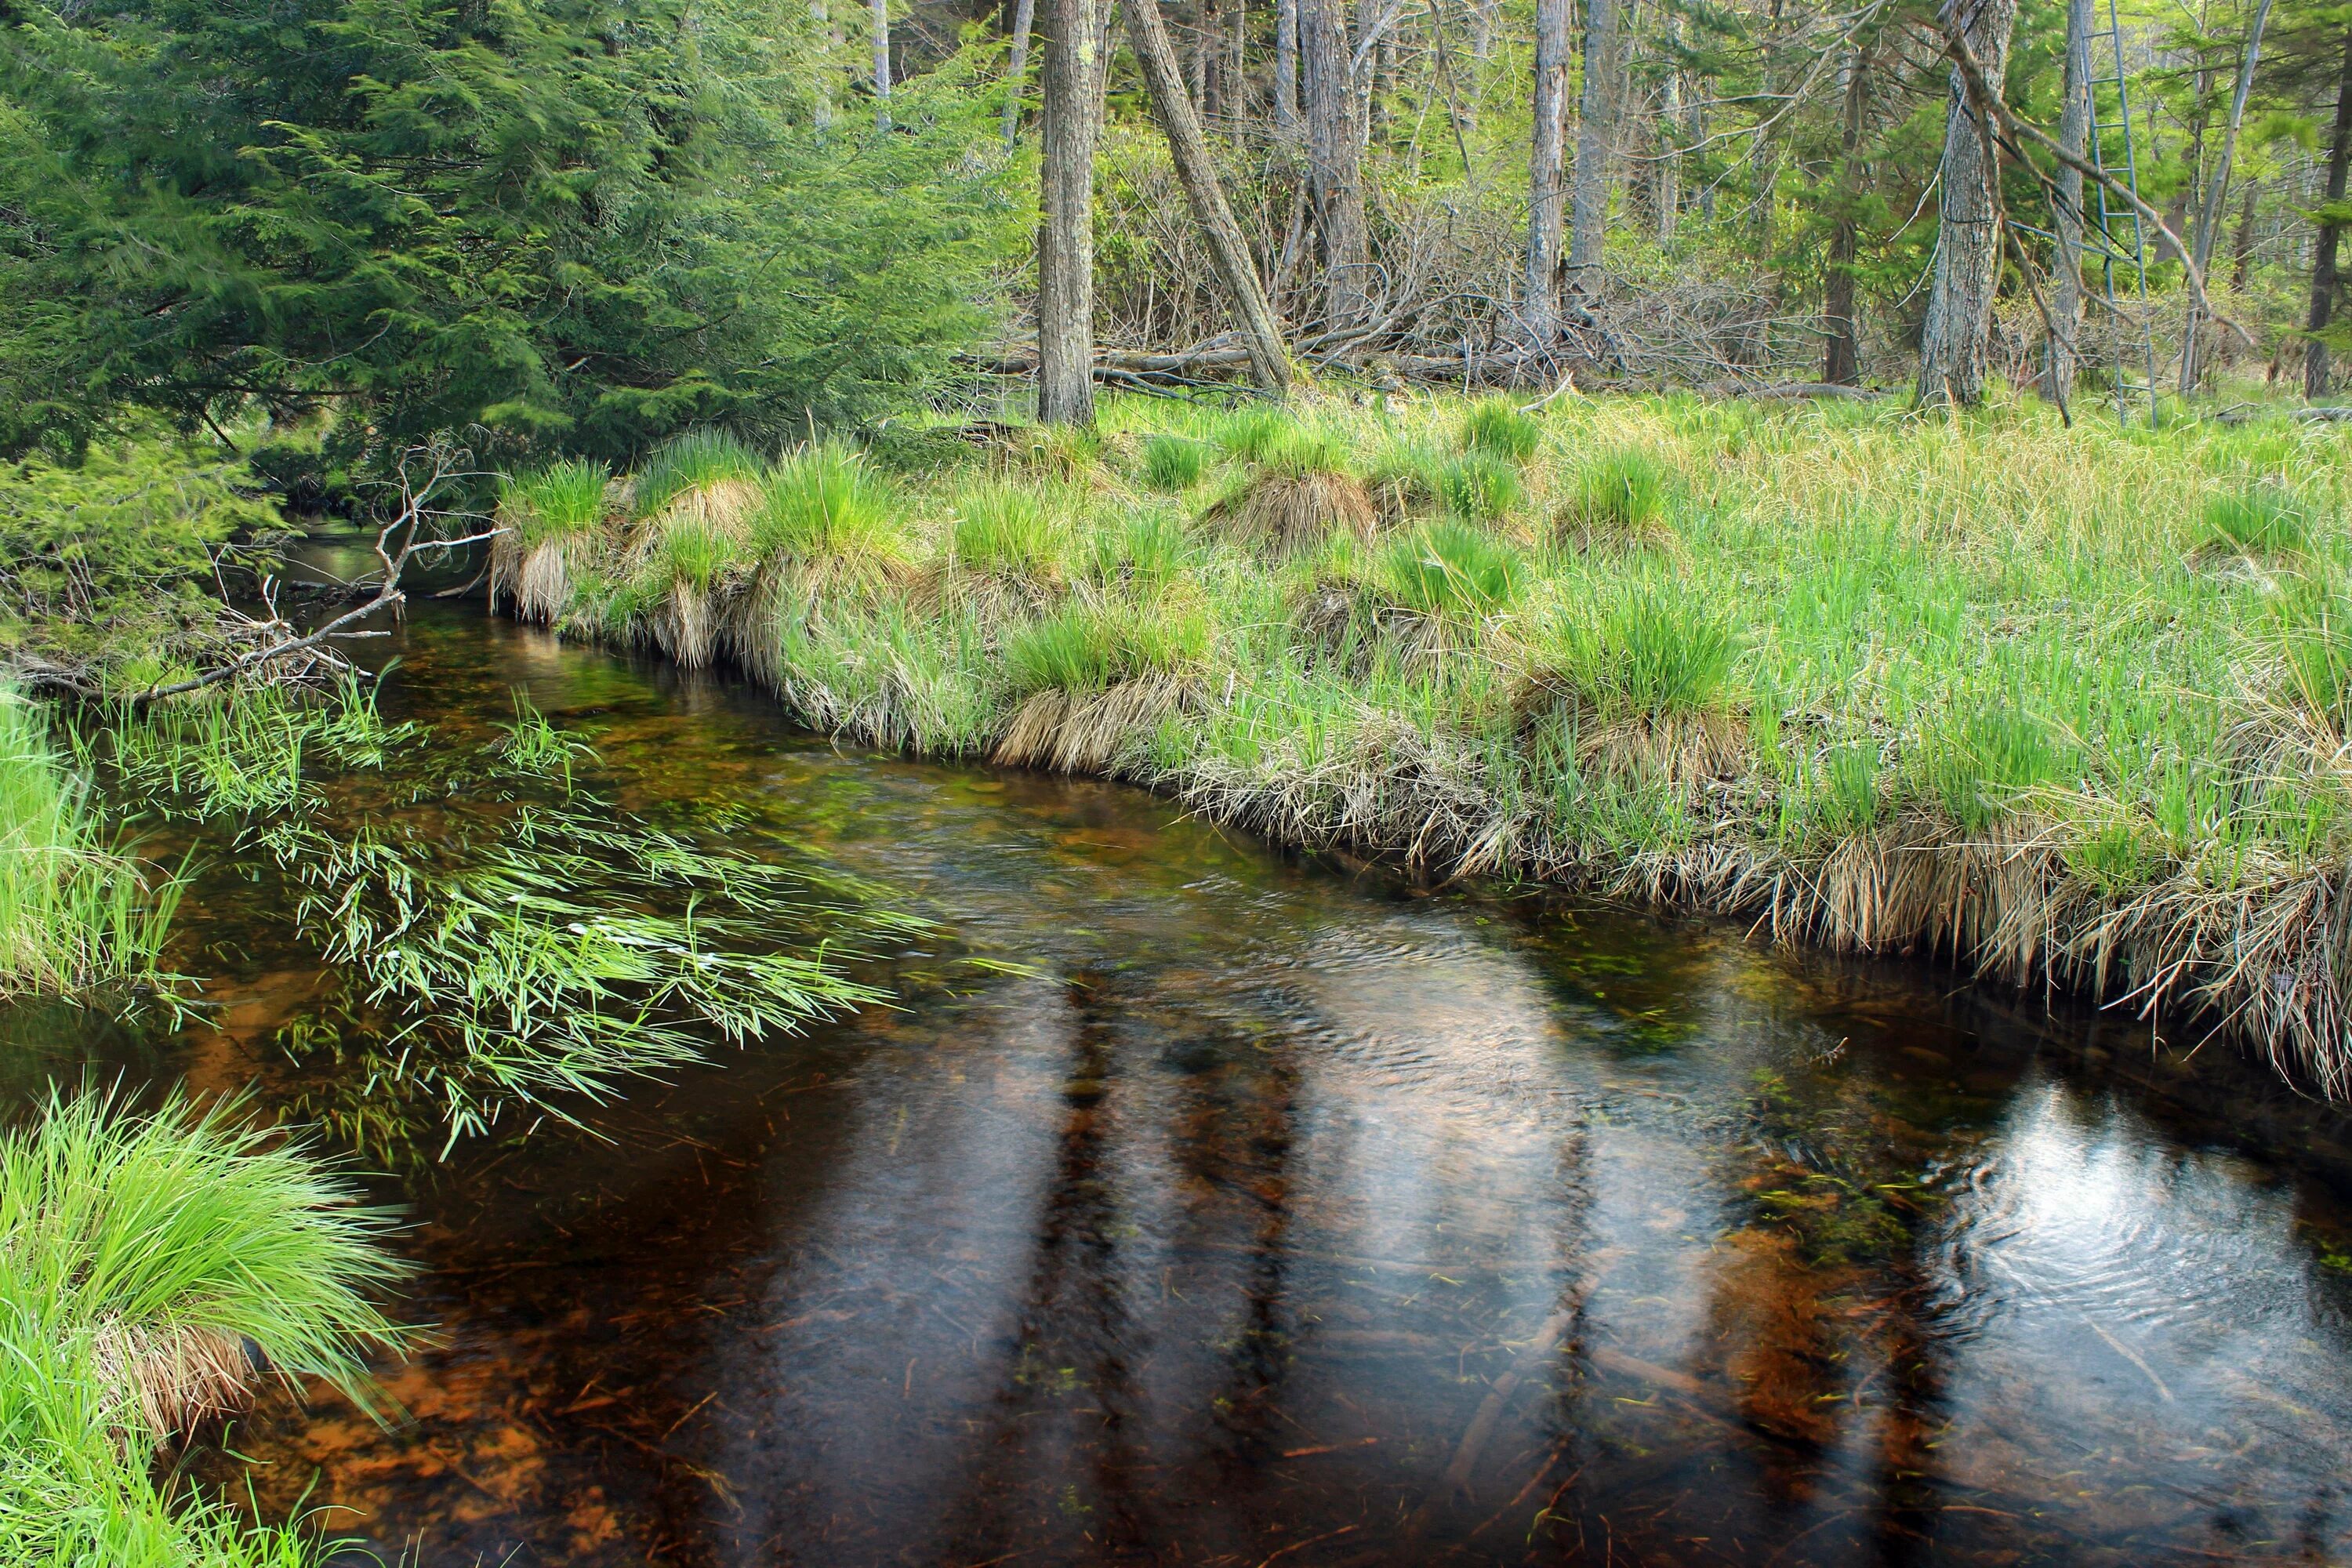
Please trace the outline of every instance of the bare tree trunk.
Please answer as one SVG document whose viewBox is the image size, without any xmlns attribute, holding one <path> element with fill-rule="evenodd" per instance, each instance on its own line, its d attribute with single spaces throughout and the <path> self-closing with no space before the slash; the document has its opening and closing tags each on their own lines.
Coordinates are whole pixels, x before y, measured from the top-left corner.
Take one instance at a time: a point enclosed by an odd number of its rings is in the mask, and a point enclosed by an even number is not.
<svg viewBox="0 0 2352 1568">
<path fill-rule="evenodd" d="M 1211 48 L 1209 38 L 1211 15 L 1208 0 L 1202 0 L 1196 25 L 1188 30 L 1190 97 L 1197 111 L 1204 116 L 1212 112 L 1210 99 L 1212 89 L 1210 64 Z"/>
<path fill-rule="evenodd" d="M 1855 206 L 1866 172 L 1861 150 L 1870 88 L 1871 53 L 1868 42 L 1856 40 L 1848 67 L 1841 112 L 1842 187 L 1832 198 L 1838 205 L 1831 245 L 1824 294 L 1824 382 L 1832 384 L 1858 384 L 1860 377 L 1854 268 L 1858 248 L 1859 225 Z"/>
<path fill-rule="evenodd" d="M 816 86 L 812 107 L 812 126 L 821 138 L 831 128 L 834 116 L 834 63 L 838 43 L 838 27 L 829 21 L 827 0 L 810 0 L 811 19 L 817 36 L 828 39 L 836 47 L 821 57 L 816 73 Z"/>
<path fill-rule="evenodd" d="M 876 117 L 877 128 L 887 131 L 890 126 L 889 99 L 892 86 L 889 41 L 887 0 L 870 0 L 873 62 L 873 85 L 877 101 Z"/>
<path fill-rule="evenodd" d="M 1017 0 L 1015 16 L 1006 77 L 1007 88 L 1003 114 L 1003 133 L 1004 143 L 1008 148 L 1016 143 L 1022 105 L 1026 81 L 1030 37 L 1034 26 L 1035 0 Z"/>
<path fill-rule="evenodd" d="M 1924 405 L 1973 405 L 1981 400 L 1987 366 L 2000 245 L 1995 165 L 1964 75 L 1956 62 L 1949 75 L 1947 123 L 1940 165 L 1942 202 L 1938 246 L 1922 341 L 1917 399 Z M 1992 93 L 2003 90 L 2017 0 L 1946 0 L 1945 16 L 1965 41 Z"/>
<path fill-rule="evenodd" d="M 2338 285 L 2338 242 L 2343 225 L 2325 221 L 2319 226 L 2315 247 L 2305 366 L 2305 396 L 2315 400 L 2329 391 L 2329 352 L 2319 335 L 2329 327 Z M 2337 208 L 2347 195 L 2347 170 L 2352 170 L 2352 26 L 2347 26 L 2345 56 L 2328 158 L 2326 200 L 2331 209 Z"/>
<path fill-rule="evenodd" d="M 1583 294 L 1597 297 L 1610 193 L 1610 165 L 1615 135 L 1620 0 L 1586 0 L 1584 69 L 1571 195 L 1568 267 L 1570 285 Z"/>
<path fill-rule="evenodd" d="M 1049 423 L 1091 424 L 1094 416 L 1092 314 L 1092 184 L 1100 109 L 1101 39 L 1096 0 L 1045 0 L 1040 42 L 1043 52 L 1041 138 L 1042 220 L 1039 241 L 1039 417 Z"/>
<path fill-rule="evenodd" d="M 1325 277 L 1327 327 L 1340 330 L 1359 324 L 1368 307 L 1367 230 L 1360 170 L 1361 144 L 1341 0 L 1299 0 L 1309 164 L 1308 186 Z"/>
<path fill-rule="evenodd" d="M 2044 394 L 2063 408 L 2071 405 L 2080 366 L 2080 338 L 2083 311 L 2084 177 L 2080 170 L 2062 162 L 2054 176 L 2052 199 L 2055 251 L 2042 377 Z M 2058 142 L 2066 152 L 2079 158 L 2085 153 L 2090 130 L 2092 81 L 2091 35 L 2095 23 L 2093 0 L 2067 0 Z"/>
<path fill-rule="evenodd" d="M 2233 260 L 2231 286 L 2233 292 L 2242 293 L 2248 285 L 2255 234 L 2257 200 L 2262 183 L 2260 179 L 2250 178 L 2242 184 L 2240 215 L 2233 241 Z"/>
<path fill-rule="evenodd" d="M 2210 264 L 2223 210 L 2236 148 L 2272 0 L 2258 0 L 2234 88 L 2221 146 L 2204 200 L 2198 211 L 2191 244 L 2192 255 L 2200 276 L 2210 276 Z M 2193 298 L 2188 311 L 2180 369 L 2179 391 L 2185 396 L 2195 389 L 2201 374 L 2201 312 Z"/>
<path fill-rule="evenodd" d="M 1676 237 L 1681 200 L 1681 163 L 1682 70 L 1679 63 L 1670 63 L 1664 76 L 1657 122 L 1655 178 L 1656 235 L 1660 245 L 1671 245 Z M 1669 47 L 1678 47 L 1680 41 L 1680 17 L 1669 18 Z"/>
<path fill-rule="evenodd" d="M 1279 327 L 1211 162 L 1205 139 L 1177 77 L 1177 62 L 1155 0 L 1127 0 L 1125 10 L 1129 39 L 1144 73 L 1150 95 L 1195 219 L 1206 237 L 1216 268 L 1238 319 L 1255 380 L 1278 396 L 1289 388 L 1291 367 Z"/>
<path fill-rule="evenodd" d="M 1547 345 L 1558 336 L 1564 219 L 1564 169 L 1568 73 L 1570 49 L 1570 0 L 1537 0 L 1528 232 L 1521 315 L 1532 341 Z"/>
<path fill-rule="evenodd" d="M 1277 0 L 1274 103 L 1275 120 L 1279 132 L 1295 134 L 1301 120 L 1298 92 L 1298 19 L 1300 0 Z"/>
</svg>

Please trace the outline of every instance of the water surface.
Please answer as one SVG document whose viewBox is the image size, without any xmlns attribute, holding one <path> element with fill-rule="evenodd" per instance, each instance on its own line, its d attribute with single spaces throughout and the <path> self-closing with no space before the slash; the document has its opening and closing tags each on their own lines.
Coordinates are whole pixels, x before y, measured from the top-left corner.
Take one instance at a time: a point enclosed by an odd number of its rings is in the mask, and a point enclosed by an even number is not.
<svg viewBox="0 0 2352 1568">
<path fill-rule="evenodd" d="M 877 967 L 904 1003 L 742 1052 L 585 1116 L 593 1135 L 547 1123 L 385 1178 L 423 1269 L 405 1314 L 439 1326 L 430 1347 L 383 1374 L 408 1418 L 386 1430 L 335 1401 L 268 1400 L 229 1435 L 266 1509 L 330 1508 L 329 1524 L 445 1565 L 1173 1563 L 1300 1568 L 1410 1562 L 1740 1563 L 2352 1562 L 2352 1208 L 2347 1125 L 2213 1046 L 2193 1055 L 2128 1017 L 2061 1011 L 1922 965 L 1845 963 L 1768 952 L 1737 929 L 1410 881 L 1279 854 L 1124 788 L 835 749 L 730 681 L 641 667 L 459 611 L 425 610 L 404 635 L 387 709 L 477 739 L 515 688 L 603 752 L 602 784 L 631 808 L 716 800 L 896 888 L 942 923 L 941 942 Z M 316 964 L 217 859 L 190 909 L 184 968 L 214 975 L 219 1026 L 162 1046 L 20 1015 L 16 1080 L 88 1051 L 158 1079 L 294 1092 L 274 1031 L 318 990 Z M 977 953 L 1027 967 L 994 976 L 961 961 Z"/>
</svg>

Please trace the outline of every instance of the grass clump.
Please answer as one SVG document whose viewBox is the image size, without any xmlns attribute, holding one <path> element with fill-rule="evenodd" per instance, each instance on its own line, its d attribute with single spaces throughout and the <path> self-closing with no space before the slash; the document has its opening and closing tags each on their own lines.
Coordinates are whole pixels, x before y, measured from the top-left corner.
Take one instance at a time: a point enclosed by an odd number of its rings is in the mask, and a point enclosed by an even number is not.
<svg viewBox="0 0 2352 1568">
<path fill-rule="evenodd" d="M 1484 452 L 1473 451 L 1443 465 L 1436 471 L 1436 491 L 1445 512 L 1454 518 L 1476 522 L 1491 522 L 1502 519 L 1519 506 L 1525 496 L 1517 469 L 1511 463 Z"/>
<path fill-rule="evenodd" d="M 573 578 L 590 564 L 599 545 L 610 474 L 604 464 L 577 459 L 507 479 L 502 484 L 496 519 L 502 531 L 491 545 L 488 587 L 493 602 L 509 602 L 521 618 L 547 625 L 562 613 L 572 596 Z"/>
<path fill-rule="evenodd" d="M 1623 595 L 1598 616 L 1578 615 L 1562 618 L 1558 644 L 1559 673 L 1603 721 L 1657 720 L 1719 711 L 1725 707 L 1738 647 L 1727 622 L 1693 595 L 1661 585 L 1646 585 Z"/>
<path fill-rule="evenodd" d="M 1206 476 L 1211 461 L 1211 448 L 1200 440 L 1172 435 L 1154 435 L 1144 439 L 1141 454 L 1141 475 L 1147 484 L 1155 489 L 1179 493 L 1197 486 Z"/>
<path fill-rule="evenodd" d="M 1247 463 L 1260 462 L 1299 430 L 1296 420 L 1281 407 L 1255 405 L 1230 411 L 1213 422 L 1209 438 L 1234 458 Z"/>
<path fill-rule="evenodd" d="M 404 1272 L 384 1248 L 393 1222 L 318 1163 L 303 1145 L 239 1123 L 229 1108 L 202 1113 L 177 1097 L 143 1114 L 112 1093 L 52 1093 L 35 1123 L 0 1136 L 0 1558 L 12 1563 L 100 1563 L 129 1568 L 298 1568 L 319 1555 L 319 1545 L 296 1530 L 247 1528 L 226 1504 L 196 1495 L 173 1507 L 149 1475 L 154 1449 L 212 1415 L 236 1407 L 260 1376 L 274 1375 L 291 1388 L 314 1376 L 373 1409 L 362 1357 L 404 1338 L 373 1302 Z"/>
<path fill-rule="evenodd" d="M 763 562 L 785 559 L 858 580 L 886 580 L 906 565 L 909 553 L 892 487 L 854 449 L 836 443 L 823 442 L 807 445 L 784 457 L 764 479 L 751 531 L 753 551 Z"/>
<path fill-rule="evenodd" d="M 1335 533 L 1369 534 L 1378 520 L 1370 496 L 1352 472 L 1347 443 L 1332 433 L 1291 426 L 1264 448 L 1258 468 L 1240 494 L 1216 508 L 1216 515 L 1233 523 L 1241 539 L 1276 554 L 1294 554 L 1314 549 Z"/>
<path fill-rule="evenodd" d="M 1656 542 L 1664 537 L 1664 470 L 1648 453 L 1635 448 L 1622 448 L 1601 456 L 1580 468 L 1557 521 L 1562 542 L 1587 551 L 1618 549 Z"/>
<path fill-rule="evenodd" d="M 27 699 L 0 685 L 0 994 L 71 993 L 110 983 L 142 981 L 155 977 L 163 942 L 183 886 L 179 879 L 150 873 L 111 844 L 85 776 L 51 740 L 46 717 Z"/>
<path fill-rule="evenodd" d="M 680 500 L 732 510 L 742 505 L 758 484 L 765 466 L 759 456 L 729 433 L 707 428 L 687 431 L 658 446 L 636 472 L 630 497 L 633 514 L 640 520 L 652 518 Z"/>
<path fill-rule="evenodd" d="M 2221 493 L 2207 499 L 2202 514 L 2203 548 L 2208 553 L 2253 557 L 2283 557 L 2302 553 L 2310 544 L 2310 521 L 2305 508 L 2292 491 L 2276 485 L 2263 485 Z"/>
<path fill-rule="evenodd" d="M 968 489 L 957 499 L 950 541 L 953 558 L 958 567 L 971 573 L 997 575 L 1024 584 L 1050 584 L 1063 579 L 1071 550 L 1067 529 L 1035 491 L 997 482 Z"/>
<path fill-rule="evenodd" d="M 1390 542 L 1374 561 L 1374 578 L 1392 603 L 1425 617 L 1477 622 L 1505 608 L 1520 590 L 1525 565 L 1517 550 L 1458 521 L 1443 521 L 1425 525 Z"/>
<path fill-rule="evenodd" d="M 1541 443 L 1542 427 L 1537 419 L 1503 397 L 1489 397 L 1475 401 L 1465 414 L 1460 431 L 1460 445 L 1464 452 L 1483 454 L 1520 465 L 1532 458 Z"/>
<path fill-rule="evenodd" d="M 1132 755 L 1165 718 L 1190 700 L 1189 676 L 1204 660 L 1208 641 L 1208 624 L 1201 613 L 1162 602 L 1140 611 L 1134 605 L 1073 603 L 1017 632 L 1004 646 L 1003 661 L 1011 692 L 1020 702 L 992 753 L 998 763 L 1069 772 L 1099 772 L 1111 769 L 1122 755 Z"/>
</svg>

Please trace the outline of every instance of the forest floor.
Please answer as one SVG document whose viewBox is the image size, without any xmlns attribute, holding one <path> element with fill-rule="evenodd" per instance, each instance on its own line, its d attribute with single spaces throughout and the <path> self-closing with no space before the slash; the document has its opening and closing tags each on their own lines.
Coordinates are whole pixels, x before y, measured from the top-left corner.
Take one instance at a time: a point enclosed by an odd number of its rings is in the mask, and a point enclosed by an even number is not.
<svg viewBox="0 0 2352 1568">
<path fill-rule="evenodd" d="M 2352 832 L 2352 431 L 2279 421 L 2126 431 L 2095 413 L 2072 429 L 2030 400 L 1952 421 L 1866 405 L 1766 405 L 1679 397 L 1559 399 L 1528 416 L 1502 402 L 1440 396 L 1223 408 L 1114 398 L 1093 432 L 1013 427 L 977 446 L 945 432 L 902 433 L 874 456 L 821 446 L 771 461 L 710 437 L 674 443 L 625 484 L 575 467 L 516 479 L 494 582 L 502 604 L 572 633 L 747 669 L 817 729 L 920 754 L 974 757 L 1131 779 L 1287 844 L 1402 858 L 1436 873 L 1517 875 L 1757 921 L 1769 934 L 1851 949 L 1942 952 L 1983 973 L 2220 1019 L 2284 1068 L 2332 1093 L 2352 1087 L 2352 914 L 2343 900 Z"/>
</svg>

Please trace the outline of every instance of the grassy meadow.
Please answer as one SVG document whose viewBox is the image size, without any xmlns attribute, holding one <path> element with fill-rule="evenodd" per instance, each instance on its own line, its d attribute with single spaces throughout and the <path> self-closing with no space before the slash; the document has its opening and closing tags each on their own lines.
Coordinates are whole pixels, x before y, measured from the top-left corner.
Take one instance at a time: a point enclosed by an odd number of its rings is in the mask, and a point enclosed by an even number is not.
<svg viewBox="0 0 2352 1568">
<path fill-rule="evenodd" d="M 493 584 L 502 605 L 572 634 L 744 668 L 819 729 L 892 748 L 1120 776 L 1286 842 L 1393 855 L 1442 872 L 1515 874 L 1756 920 L 1773 935 L 1855 950 L 1936 952 L 2016 983 L 2062 983 L 2134 1008 L 2193 1008 L 2330 1092 L 2352 1087 L 2344 865 L 2352 842 L 2351 442 L 2338 429 L 2282 423 L 2125 431 L 2095 417 L 2073 429 L 2031 402 L 1951 422 L 1869 405 L 1772 406 L 1689 398 L 1561 399 L 1536 412 L 1444 396 L 1221 409 L 1160 400 L 1113 400 L 1097 431 L 1002 430 L 982 448 L 918 434 L 868 455 L 822 443 L 777 456 L 705 434 L 681 437 L 625 479 L 579 465 L 510 479 Z"/>
</svg>

